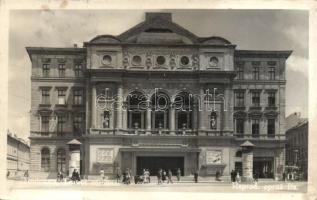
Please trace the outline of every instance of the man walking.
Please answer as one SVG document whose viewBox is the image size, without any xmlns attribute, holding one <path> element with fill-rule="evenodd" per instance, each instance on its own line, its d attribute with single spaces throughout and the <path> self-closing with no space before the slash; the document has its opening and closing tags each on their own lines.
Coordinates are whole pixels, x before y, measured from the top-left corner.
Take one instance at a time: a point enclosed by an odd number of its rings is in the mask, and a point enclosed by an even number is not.
<svg viewBox="0 0 317 200">
<path fill-rule="evenodd" d="M 198 183 L 198 171 L 197 169 L 194 173 L 194 179 L 195 183 Z"/>
<path fill-rule="evenodd" d="M 169 168 L 168 173 L 167 175 L 168 177 L 167 183 L 173 183 L 172 178 L 172 172 Z"/>
<path fill-rule="evenodd" d="M 162 169 L 159 169 L 157 176 L 158 182 L 158 184 L 161 184 L 162 182 Z"/>
<path fill-rule="evenodd" d="M 180 181 L 181 171 L 179 167 L 177 170 L 177 181 Z"/>
</svg>

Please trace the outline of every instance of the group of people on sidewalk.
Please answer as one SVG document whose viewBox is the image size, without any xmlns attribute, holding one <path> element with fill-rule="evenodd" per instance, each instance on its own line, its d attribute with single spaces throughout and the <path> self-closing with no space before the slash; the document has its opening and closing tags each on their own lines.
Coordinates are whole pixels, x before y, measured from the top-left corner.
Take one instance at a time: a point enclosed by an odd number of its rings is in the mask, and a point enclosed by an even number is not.
<svg viewBox="0 0 317 200">
<path fill-rule="evenodd" d="M 239 172 L 235 170 L 232 170 L 230 174 L 231 176 L 231 182 L 234 183 L 240 183 L 241 182 L 241 178 Z"/>
<path fill-rule="evenodd" d="M 70 180 L 74 183 L 76 183 L 80 181 L 81 181 L 80 175 L 77 169 L 74 169 L 72 173 L 71 177 L 67 178 L 67 175 L 65 178 L 63 172 L 60 170 L 58 171 L 57 176 L 57 182 L 64 182 Z"/>
</svg>

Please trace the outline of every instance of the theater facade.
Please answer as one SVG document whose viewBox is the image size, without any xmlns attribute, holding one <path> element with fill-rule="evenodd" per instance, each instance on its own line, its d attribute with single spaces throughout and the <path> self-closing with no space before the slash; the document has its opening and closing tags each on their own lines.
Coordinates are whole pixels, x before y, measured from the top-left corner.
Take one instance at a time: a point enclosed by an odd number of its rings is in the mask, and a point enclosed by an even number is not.
<svg viewBox="0 0 317 200">
<path fill-rule="evenodd" d="M 102 169 L 110 176 L 121 170 L 131 169 L 133 174 L 139 174 L 146 167 L 154 176 L 159 168 L 175 170 L 180 168 L 184 177 L 199 169 L 200 176 L 213 176 L 218 171 L 227 177 L 234 168 L 242 173 L 241 143 L 248 141 L 255 145 L 253 153 L 253 170 L 263 178 L 281 177 L 285 163 L 285 63 L 292 51 L 239 50 L 236 45 L 221 37 L 200 37 L 173 22 L 171 13 L 145 13 L 145 20 L 119 35 L 99 35 L 84 44 L 82 48 L 75 46 L 70 48 L 26 47 L 32 64 L 31 91 L 32 100 L 30 122 L 31 158 L 30 171 L 31 177 L 54 178 L 57 171 L 71 173 L 70 169 L 79 168 L 82 177 L 94 177 Z M 79 147 L 78 155 L 70 154 L 74 145 Z"/>
</svg>

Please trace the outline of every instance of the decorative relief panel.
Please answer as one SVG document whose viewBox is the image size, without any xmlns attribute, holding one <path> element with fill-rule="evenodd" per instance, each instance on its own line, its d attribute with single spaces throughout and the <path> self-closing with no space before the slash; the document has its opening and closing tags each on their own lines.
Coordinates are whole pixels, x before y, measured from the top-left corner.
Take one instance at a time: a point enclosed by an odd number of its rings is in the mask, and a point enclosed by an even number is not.
<svg viewBox="0 0 317 200">
<path fill-rule="evenodd" d="M 114 150 L 110 148 L 98 148 L 96 151 L 96 161 L 102 163 L 112 163 L 113 160 Z"/>
<path fill-rule="evenodd" d="M 206 152 L 206 162 L 207 166 L 209 164 L 221 164 L 222 162 L 222 151 L 220 150 L 209 150 L 207 151 Z"/>
<path fill-rule="evenodd" d="M 98 52 L 100 60 L 100 66 L 104 68 L 111 68 L 115 67 L 117 63 L 116 64 L 116 59 L 117 57 L 116 52 Z"/>
</svg>

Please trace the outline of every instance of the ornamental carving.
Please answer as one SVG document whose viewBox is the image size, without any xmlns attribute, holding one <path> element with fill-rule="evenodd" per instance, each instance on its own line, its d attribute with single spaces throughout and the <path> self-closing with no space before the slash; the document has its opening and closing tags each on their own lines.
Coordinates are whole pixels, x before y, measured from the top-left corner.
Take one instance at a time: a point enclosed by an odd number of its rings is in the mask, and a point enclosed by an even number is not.
<svg viewBox="0 0 317 200">
<path fill-rule="evenodd" d="M 147 68 L 148 69 L 152 67 L 152 56 L 151 52 L 147 52 L 149 53 L 146 53 L 146 60 L 145 64 Z"/>
<path fill-rule="evenodd" d="M 173 52 L 171 52 L 170 57 L 170 62 L 169 64 L 172 70 L 173 69 L 176 67 L 176 62 L 175 53 Z"/>
<path fill-rule="evenodd" d="M 64 58 L 59 58 L 57 59 L 58 63 L 65 63 L 66 61 L 66 59 Z"/>
<path fill-rule="evenodd" d="M 128 68 L 129 64 L 129 56 L 128 52 L 123 52 L 123 66 L 126 70 Z"/>
<path fill-rule="evenodd" d="M 192 65 L 194 69 L 198 69 L 199 67 L 199 55 L 197 54 L 193 54 L 192 57 Z"/>
<path fill-rule="evenodd" d="M 45 63 L 50 63 L 51 62 L 51 58 L 42 58 L 42 62 Z"/>
</svg>

